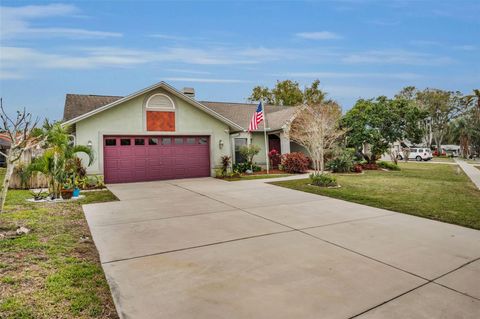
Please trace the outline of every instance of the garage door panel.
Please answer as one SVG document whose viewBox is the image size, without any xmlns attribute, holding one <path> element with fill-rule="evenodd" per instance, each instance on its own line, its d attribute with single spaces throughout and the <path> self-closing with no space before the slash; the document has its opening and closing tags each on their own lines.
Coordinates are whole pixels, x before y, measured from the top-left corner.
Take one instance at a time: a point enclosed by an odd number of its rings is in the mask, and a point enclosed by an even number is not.
<svg viewBox="0 0 480 319">
<path fill-rule="evenodd" d="M 105 140 L 104 145 L 105 180 L 107 183 L 149 181 L 154 180 L 172 179 L 194 177 L 204 177 L 210 175 L 210 151 L 207 137 L 169 137 L 153 136 L 154 140 L 158 143 L 150 146 L 149 140 L 153 137 L 105 137 L 105 139 L 117 139 L 115 145 L 107 145 Z M 120 140 L 130 140 L 131 145 L 121 145 Z M 141 140 L 143 140 L 143 146 Z"/>
</svg>

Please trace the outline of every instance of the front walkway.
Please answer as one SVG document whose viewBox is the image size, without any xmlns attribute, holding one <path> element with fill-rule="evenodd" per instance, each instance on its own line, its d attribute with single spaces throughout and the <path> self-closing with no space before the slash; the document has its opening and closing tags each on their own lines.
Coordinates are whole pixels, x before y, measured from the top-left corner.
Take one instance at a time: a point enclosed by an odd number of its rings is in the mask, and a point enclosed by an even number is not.
<svg viewBox="0 0 480 319">
<path fill-rule="evenodd" d="M 480 232 L 475 230 L 270 185 L 258 180 L 233 182 L 204 178 L 186 180 L 110 185 L 109 189 L 119 197 L 119 202 L 85 205 L 84 210 L 108 280 L 119 315 L 124 318 L 337 318 L 480 318 Z"/>
<path fill-rule="evenodd" d="M 461 159 L 455 158 L 456 163 L 460 166 L 465 173 L 472 181 L 477 187 L 479 190 L 480 188 L 480 170 L 468 163 Z"/>
</svg>

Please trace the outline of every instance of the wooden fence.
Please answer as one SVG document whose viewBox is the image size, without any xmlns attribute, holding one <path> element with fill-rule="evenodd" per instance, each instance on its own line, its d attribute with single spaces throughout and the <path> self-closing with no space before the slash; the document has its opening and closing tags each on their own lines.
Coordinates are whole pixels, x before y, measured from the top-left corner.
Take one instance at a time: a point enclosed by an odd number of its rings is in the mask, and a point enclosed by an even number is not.
<svg viewBox="0 0 480 319">
<path fill-rule="evenodd" d="M 26 185 L 22 185 L 22 183 L 20 175 L 16 172 L 15 171 L 12 175 L 10 182 L 10 187 L 8 188 L 15 189 L 21 189 L 42 188 L 48 188 L 48 180 L 46 176 L 44 174 L 40 173 L 33 173 L 31 177 L 26 181 Z"/>
</svg>

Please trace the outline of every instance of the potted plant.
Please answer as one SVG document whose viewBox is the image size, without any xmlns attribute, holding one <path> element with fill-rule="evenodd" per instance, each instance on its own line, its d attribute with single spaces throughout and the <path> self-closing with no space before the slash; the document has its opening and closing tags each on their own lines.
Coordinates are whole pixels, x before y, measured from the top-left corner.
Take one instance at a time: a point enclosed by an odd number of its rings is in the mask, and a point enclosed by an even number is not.
<svg viewBox="0 0 480 319">
<path fill-rule="evenodd" d="M 81 178 L 77 176 L 75 176 L 74 181 L 73 197 L 78 197 L 80 194 L 80 189 L 79 187 L 81 183 Z"/>
<path fill-rule="evenodd" d="M 67 200 L 72 198 L 75 186 L 72 178 L 67 178 L 63 184 L 62 187 L 61 193 L 62 199 Z"/>
</svg>

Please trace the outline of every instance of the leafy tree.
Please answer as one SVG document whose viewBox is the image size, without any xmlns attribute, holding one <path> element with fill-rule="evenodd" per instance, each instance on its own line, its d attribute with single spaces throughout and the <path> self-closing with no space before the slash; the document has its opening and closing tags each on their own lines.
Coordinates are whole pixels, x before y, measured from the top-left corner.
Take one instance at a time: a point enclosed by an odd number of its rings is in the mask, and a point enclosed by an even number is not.
<svg viewBox="0 0 480 319">
<path fill-rule="evenodd" d="M 441 145 L 445 138 L 448 132 L 449 124 L 451 121 L 461 115 L 465 108 L 462 104 L 462 96 L 460 92 L 446 91 L 444 90 L 428 88 L 421 91 L 413 87 L 405 87 L 398 95 L 415 102 L 420 109 L 428 113 L 428 124 L 435 144 L 440 151 Z"/>
<path fill-rule="evenodd" d="M 259 86 L 253 87 L 252 93 L 248 99 L 249 101 L 254 102 L 262 100 L 269 104 L 288 106 L 296 106 L 305 103 L 320 103 L 324 101 L 326 94 L 319 88 L 320 82 L 319 80 L 315 80 L 310 87 L 306 87 L 303 91 L 301 90 L 298 82 L 290 80 L 285 80 L 283 81 L 278 81 L 273 89 L 270 89 L 266 87 Z"/>
<path fill-rule="evenodd" d="M 404 139 L 408 139 L 414 142 L 419 140 L 423 135 L 423 131 L 419 123 L 424 119 L 425 115 L 417 106 L 404 98 L 390 99 L 382 96 L 375 99 L 366 100 L 362 99 L 358 100 L 353 108 L 347 112 L 342 120 L 343 127 L 349 129 L 347 133 L 347 143 L 356 149 L 358 155 L 362 157 L 370 163 L 375 163 L 377 158 L 389 150 L 391 144 Z M 368 145 L 370 151 L 366 152 L 364 147 Z"/>
<path fill-rule="evenodd" d="M 257 102 L 261 100 L 268 104 L 274 104 L 274 98 L 272 93 L 268 87 L 257 86 L 253 88 L 252 93 L 248 100 L 252 102 Z"/>
</svg>

